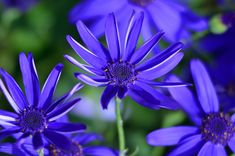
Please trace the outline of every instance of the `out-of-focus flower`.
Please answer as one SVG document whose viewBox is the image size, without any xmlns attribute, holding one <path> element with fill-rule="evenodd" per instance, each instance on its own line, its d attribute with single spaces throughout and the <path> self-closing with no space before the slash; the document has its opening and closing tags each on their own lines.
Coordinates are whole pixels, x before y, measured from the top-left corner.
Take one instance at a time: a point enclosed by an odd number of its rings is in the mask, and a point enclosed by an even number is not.
<svg viewBox="0 0 235 156">
<path fill-rule="evenodd" d="M 0 2 L 1 2 L 8 8 L 16 8 L 24 12 L 25 11 L 26 11 L 30 8 L 36 3 L 39 1 L 37 0 L 1 0 Z"/>
<path fill-rule="evenodd" d="M 103 139 L 102 136 L 92 133 L 78 133 L 75 137 L 71 137 L 71 140 L 72 144 L 70 147 L 70 149 L 66 150 L 56 147 L 56 145 L 51 144 L 47 147 L 49 156 L 90 156 L 118 156 L 118 152 L 110 148 L 103 146 L 97 146 L 87 145 L 90 143 L 97 140 L 99 141 Z"/>
<path fill-rule="evenodd" d="M 219 16 L 220 17 L 220 21 L 226 28 L 225 32 L 220 34 L 210 34 L 201 40 L 201 48 L 207 52 L 213 54 L 214 60 L 212 65 L 210 65 L 210 71 L 214 80 L 216 85 L 217 85 L 219 96 L 221 99 L 222 108 L 229 109 L 232 107 L 234 108 L 235 92 L 235 73 L 230 71 L 235 71 L 235 62 L 234 64 L 235 55 L 234 51 L 235 51 L 234 43 L 235 37 L 235 13 L 230 12 Z"/>
<path fill-rule="evenodd" d="M 22 134 L 19 140 L 27 137 L 32 135 L 32 142 L 35 149 L 43 148 L 45 142 L 49 142 L 54 144 L 61 148 L 67 149 L 71 147 L 71 142 L 61 133 L 68 133 L 77 132 L 85 129 L 87 127 L 85 125 L 77 123 L 55 122 L 55 120 L 66 114 L 70 110 L 74 107 L 77 102 L 80 101 L 80 98 L 76 98 L 72 100 L 67 101 L 73 94 L 81 88 L 81 84 L 78 84 L 71 90 L 56 101 L 52 102 L 53 95 L 63 67 L 63 65 L 61 64 L 56 65 L 54 69 L 52 70 L 45 83 L 41 92 L 40 87 L 39 81 L 33 59 L 31 52 L 27 57 L 23 52 L 19 56 L 19 61 L 22 74 L 26 97 L 21 89 L 13 78 L 4 70 L 0 68 L 0 73 L 5 83 L 0 79 L 0 86 L 2 91 L 9 103 L 12 107 L 16 113 L 9 112 L 4 110 L 0 110 L 0 117 L 1 115 L 0 124 L 7 127 L 0 131 L 0 140 L 8 136 L 18 133 Z"/>
<path fill-rule="evenodd" d="M 187 88 L 183 87 L 177 89 L 171 88 L 169 90 L 171 94 L 181 105 L 184 110 L 194 122 L 197 126 L 180 126 L 162 129 L 151 132 L 147 137 L 147 141 L 150 145 L 159 146 L 166 146 L 177 145 L 176 149 L 175 149 L 169 154 L 170 156 L 183 155 L 195 155 L 204 156 L 213 155 L 226 156 L 225 146 L 228 145 L 234 153 L 235 151 L 235 138 L 234 134 L 235 130 L 234 122 L 234 116 L 228 117 L 224 112 L 219 109 L 219 101 L 217 97 L 216 92 L 209 76 L 203 64 L 198 60 L 191 60 L 191 69 L 192 75 L 194 80 L 197 93 L 197 97 L 193 95 L 191 91 Z M 178 79 L 176 77 L 172 77 L 172 80 L 176 81 Z"/>
<path fill-rule="evenodd" d="M 114 12 L 117 17 L 118 21 L 123 21 L 120 24 L 120 29 L 121 35 L 125 33 L 129 18 L 133 9 L 137 12 L 143 12 L 145 16 L 143 23 L 143 28 L 141 33 L 144 39 L 145 40 L 149 39 L 153 34 L 160 30 L 164 30 L 166 34 L 166 40 L 172 42 L 179 41 L 183 39 L 189 40 L 191 30 L 192 31 L 201 31 L 207 29 L 207 22 L 202 18 L 198 16 L 189 9 L 178 2 L 173 1 L 157 0 L 86 0 L 76 5 L 71 11 L 69 16 L 70 22 L 74 23 L 80 20 L 84 21 L 88 26 L 97 38 L 98 37 L 105 33 L 104 32 L 105 18 L 109 13 Z"/>
<path fill-rule="evenodd" d="M 164 87 L 181 86 L 189 85 L 184 83 L 177 83 L 155 82 L 153 80 L 162 76 L 174 68 L 179 63 L 183 56 L 184 55 L 180 51 L 182 47 L 182 43 L 178 43 L 174 44 L 159 54 L 144 61 L 143 60 L 149 53 L 151 50 L 158 42 L 163 35 L 162 31 L 152 37 L 144 44 L 136 50 L 136 46 L 141 28 L 143 17 L 143 13 L 133 14 L 130 20 L 125 39 L 124 44 L 121 44 L 120 40 L 124 40 L 124 38 L 120 38 L 116 20 L 114 14 L 108 14 L 105 32 L 108 49 L 107 49 L 96 39 L 82 22 L 77 22 L 77 28 L 82 39 L 88 48 L 87 49 L 77 42 L 70 36 L 67 36 L 67 40 L 76 53 L 89 65 L 84 65 L 67 55 L 64 56 L 68 61 L 89 73 L 90 75 L 79 73 L 75 73 L 75 77 L 87 84 L 93 86 L 106 86 L 101 98 L 101 102 L 103 109 L 107 109 L 110 100 L 117 95 L 121 100 L 127 94 L 133 98 L 138 103 L 146 107 L 154 109 L 159 109 L 159 107 L 171 109 L 177 108 L 178 106 L 175 102 L 161 93 L 151 87 L 152 86 Z"/>
<path fill-rule="evenodd" d="M 81 116 L 90 119 L 94 120 L 95 119 L 111 122 L 113 122 L 116 120 L 115 111 L 115 101 L 113 100 L 111 100 L 109 105 L 109 109 L 104 111 L 105 110 L 99 110 L 100 106 L 97 103 L 98 100 L 99 102 L 99 97 L 93 98 L 92 99 L 84 96 L 81 96 L 82 99 L 79 105 L 76 105 L 74 109 L 71 112 L 71 114 L 78 116 Z"/>
</svg>

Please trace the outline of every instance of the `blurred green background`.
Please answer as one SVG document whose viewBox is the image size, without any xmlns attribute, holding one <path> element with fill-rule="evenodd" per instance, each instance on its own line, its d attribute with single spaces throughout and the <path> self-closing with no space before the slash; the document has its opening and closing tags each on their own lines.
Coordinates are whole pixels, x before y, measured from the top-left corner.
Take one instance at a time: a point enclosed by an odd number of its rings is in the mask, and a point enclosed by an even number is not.
<svg viewBox="0 0 235 156">
<path fill-rule="evenodd" d="M 78 71 L 78 69 L 66 61 L 63 57 L 64 54 L 69 54 L 78 58 L 68 44 L 65 37 L 68 33 L 78 39 L 78 34 L 75 26 L 69 24 L 67 16 L 69 11 L 78 1 L 74 0 L 60 0 L 54 1 L 42 0 L 28 11 L 23 13 L 15 9 L 7 9 L 0 5 L 0 66 L 10 73 L 22 87 L 22 82 L 20 70 L 18 62 L 18 56 L 20 52 L 32 52 L 33 54 L 40 79 L 41 85 L 45 82 L 48 74 L 55 65 L 60 62 L 64 64 L 64 69 L 56 92 L 56 96 L 60 96 L 76 84 L 79 81 L 73 77 L 73 72 Z M 145 137 L 148 133 L 161 127 L 167 127 L 177 125 L 188 124 L 189 122 L 184 113 L 177 111 L 160 110 L 156 111 L 144 108 L 135 103 L 127 97 L 124 102 L 125 106 L 123 110 L 125 119 L 125 132 L 126 142 L 128 149 L 128 153 L 132 153 L 139 148 L 138 156 L 163 156 L 172 148 L 152 147 L 146 144 Z M 69 114 L 69 117 L 72 122 L 81 122 L 87 124 L 89 132 L 95 132 L 103 135 L 106 139 L 102 144 L 118 149 L 118 141 L 115 121 L 113 120 L 114 112 L 112 111 L 107 114 L 107 110 L 102 110 L 99 103 L 99 99 L 101 94 L 102 88 L 94 88 L 86 85 L 79 93 L 78 96 L 82 96 L 85 100 L 81 102 L 76 110 Z M 209 15 L 217 13 L 219 10 L 215 5 L 214 1 L 195 0 L 190 6 L 202 15 Z M 189 58 L 196 57 L 200 57 L 208 60 L 210 56 L 200 53 L 195 53 L 195 47 L 199 38 L 202 34 L 195 34 L 195 44 L 190 49 L 186 49 L 186 57 L 174 71 L 176 73 L 182 73 L 182 69 L 188 69 Z M 11 109 L 1 94 L 0 103 L 0 108 Z M 107 115 L 103 116 L 104 112 Z"/>
</svg>

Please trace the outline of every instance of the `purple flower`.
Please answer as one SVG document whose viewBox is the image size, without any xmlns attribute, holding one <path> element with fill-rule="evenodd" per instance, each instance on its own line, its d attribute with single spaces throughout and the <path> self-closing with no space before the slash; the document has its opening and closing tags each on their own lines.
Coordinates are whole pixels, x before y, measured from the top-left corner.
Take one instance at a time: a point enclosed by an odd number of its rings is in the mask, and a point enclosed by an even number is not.
<svg viewBox="0 0 235 156">
<path fill-rule="evenodd" d="M 2 2 L 6 7 L 11 8 L 16 8 L 22 11 L 26 11 L 30 8 L 36 3 L 37 3 L 38 0 L 2 0 Z"/>
<path fill-rule="evenodd" d="M 71 139 L 72 145 L 69 150 L 66 150 L 59 148 L 52 144 L 50 144 L 47 148 L 49 152 L 48 153 L 49 156 L 74 156 L 72 155 L 81 156 L 118 156 L 118 152 L 110 148 L 102 146 L 90 146 L 86 144 L 90 144 L 88 143 L 98 140 L 102 140 L 102 137 L 99 135 L 92 133 L 80 133 Z"/>
<path fill-rule="evenodd" d="M 221 34 L 211 34 L 207 35 L 204 39 L 201 40 L 201 47 L 205 50 L 211 54 L 213 54 L 213 63 L 209 68 L 213 79 L 214 79 L 215 84 L 217 85 L 219 96 L 221 100 L 222 107 L 226 109 L 234 108 L 235 92 L 235 72 L 230 72 L 235 70 L 235 65 L 234 61 L 235 55 L 234 51 L 235 49 L 234 45 L 235 35 L 235 12 L 231 12 L 221 15 L 221 19 L 224 23 L 228 29 L 227 31 Z"/>
<path fill-rule="evenodd" d="M 147 42 L 137 49 L 136 47 L 143 19 L 143 13 L 139 14 L 133 14 L 130 20 L 125 38 L 124 44 L 121 44 L 120 40 L 124 40 L 124 38 L 120 38 L 116 20 L 114 14 L 110 14 L 107 18 L 105 32 L 108 49 L 103 46 L 91 33 L 85 25 L 80 20 L 77 24 L 77 28 L 83 41 L 88 48 L 87 49 L 77 42 L 70 36 L 67 36 L 67 40 L 73 49 L 88 65 L 84 65 L 67 55 L 64 56 L 68 61 L 89 73 L 89 75 L 80 73 L 75 73 L 75 77 L 87 84 L 93 86 L 106 86 L 101 98 L 101 102 L 103 109 L 107 109 L 110 100 L 116 95 L 121 99 L 127 94 L 133 98 L 138 103 L 146 107 L 154 109 L 159 109 L 159 107 L 174 109 L 178 106 L 175 102 L 154 89 L 150 86 L 166 87 L 188 85 L 183 83 L 176 83 L 154 82 L 153 80 L 162 76 L 170 71 L 179 63 L 183 56 L 184 55 L 180 51 L 182 47 L 182 43 L 177 43 L 172 45 L 158 55 L 151 58 L 145 59 L 148 54 L 151 50 L 158 42 L 164 33 L 160 32 L 150 38 Z"/>
<path fill-rule="evenodd" d="M 35 149 L 42 148 L 46 142 L 52 143 L 62 148 L 69 149 L 72 143 L 61 133 L 68 133 L 75 132 L 83 130 L 86 128 L 85 125 L 77 123 L 55 122 L 55 120 L 66 114 L 70 110 L 74 107 L 77 102 L 80 101 L 80 98 L 76 98 L 73 100 L 68 101 L 66 100 L 82 87 L 78 84 L 74 87 L 67 93 L 57 100 L 52 102 L 53 95 L 63 67 L 62 64 L 57 64 L 48 77 L 43 87 L 42 91 L 40 91 L 39 79 L 38 78 L 33 58 L 31 53 L 28 54 L 28 58 L 23 52 L 19 56 L 19 61 L 22 74 L 25 91 L 25 96 L 21 89 L 12 77 L 4 70 L 0 68 L 0 73 L 5 83 L 0 79 L 0 86 L 2 91 L 9 103 L 12 107 L 16 113 L 9 112 L 4 110 L 0 110 L 0 117 L 1 115 L 0 123 L 5 127 L 0 132 L 0 140 L 8 136 L 18 133 L 22 134 L 19 140 L 28 136 L 32 136 L 32 142 Z"/>
<path fill-rule="evenodd" d="M 202 63 L 198 60 L 191 60 L 191 69 L 192 75 L 194 80 L 197 93 L 197 97 L 193 95 L 191 91 L 184 87 L 178 88 L 179 89 L 170 88 L 169 90 L 171 94 L 181 105 L 184 110 L 189 116 L 196 126 L 180 126 L 162 129 L 151 132 L 147 137 L 147 141 L 150 145 L 157 146 L 166 146 L 177 145 L 176 149 L 175 149 L 169 154 L 170 156 L 183 155 L 191 155 L 206 156 L 213 155 L 226 156 L 225 146 L 228 145 L 234 153 L 235 151 L 235 138 L 234 134 L 235 130 L 234 119 L 234 115 L 230 118 L 224 112 L 219 109 L 219 103 L 214 87 L 208 74 L 205 68 Z M 177 78 L 173 76 L 172 80 L 177 80 Z"/>
<path fill-rule="evenodd" d="M 143 12 L 145 16 L 143 23 L 143 28 L 141 33 L 145 41 L 151 37 L 155 33 L 160 30 L 164 30 L 166 33 L 166 37 L 167 41 L 172 42 L 178 41 L 184 39 L 189 39 L 191 31 L 201 31 L 207 29 L 207 22 L 203 19 L 184 6 L 175 1 L 153 0 L 85 0 L 74 7 L 71 11 L 69 17 L 70 20 L 73 24 L 79 20 L 85 21 L 85 22 L 94 34 L 94 35 L 98 37 L 104 34 L 105 17 L 110 13 L 113 12 L 117 15 L 117 19 L 123 22 L 120 25 L 120 29 L 121 35 L 125 34 L 126 26 L 127 26 L 129 17 L 131 16 L 132 10 L 134 10 L 137 12 Z"/>
</svg>

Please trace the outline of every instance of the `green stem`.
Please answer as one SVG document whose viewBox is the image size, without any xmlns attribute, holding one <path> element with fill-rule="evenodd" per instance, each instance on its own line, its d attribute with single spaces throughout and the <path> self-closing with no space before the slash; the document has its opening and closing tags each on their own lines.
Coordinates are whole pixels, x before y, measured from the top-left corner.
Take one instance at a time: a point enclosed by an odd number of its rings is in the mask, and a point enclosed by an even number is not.
<svg viewBox="0 0 235 156">
<path fill-rule="evenodd" d="M 38 150 L 38 156 L 44 156 L 44 149 L 42 148 Z"/>
<path fill-rule="evenodd" d="M 121 105 L 121 101 L 120 99 L 116 97 L 115 99 L 116 105 L 116 119 L 118 134 L 119 140 L 119 144 L 120 156 L 125 156 L 125 138 L 124 133 L 123 122 L 121 114 L 120 105 Z"/>
</svg>

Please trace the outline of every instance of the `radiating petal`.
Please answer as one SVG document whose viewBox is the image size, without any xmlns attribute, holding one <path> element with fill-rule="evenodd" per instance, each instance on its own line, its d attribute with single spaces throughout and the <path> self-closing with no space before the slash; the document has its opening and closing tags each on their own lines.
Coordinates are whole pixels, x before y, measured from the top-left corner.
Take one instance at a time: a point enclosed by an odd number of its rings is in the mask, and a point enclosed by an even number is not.
<svg viewBox="0 0 235 156">
<path fill-rule="evenodd" d="M 235 113 L 231 116 L 231 120 L 235 123 Z"/>
<path fill-rule="evenodd" d="M 164 34 L 164 33 L 160 31 L 161 32 L 159 32 L 143 44 L 137 51 L 133 53 L 133 55 L 130 60 L 131 65 L 132 64 L 136 64 L 138 63 L 146 57 L 144 56 L 148 56 L 147 55 L 154 47 L 159 41 Z"/>
<path fill-rule="evenodd" d="M 74 107 L 81 99 L 79 98 L 77 98 L 73 100 L 66 103 L 62 104 L 54 109 L 54 110 L 49 113 L 47 117 L 49 120 L 49 121 L 53 121 L 59 118 L 67 113 L 73 108 L 74 108 Z"/>
<path fill-rule="evenodd" d="M 38 78 L 36 73 L 36 69 L 35 69 L 33 60 L 31 52 L 28 57 L 28 59 L 24 53 L 21 53 L 19 56 L 19 60 L 22 76 L 24 84 L 25 90 L 26 95 L 28 100 L 29 105 L 35 105 L 39 102 L 38 101 L 40 94 L 40 87 Z"/>
<path fill-rule="evenodd" d="M 153 33 L 152 27 L 154 24 L 152 20 L 151 19 L 151 15 L 149 15 L 149 14 L 145 12 L 144 17 L 143 23 L 142 26 L 142 31 L 141 33 L 144 41 L 146 41 L 150 39 L 152 37 Z"/>
<path fill-rule="evenodd" d="M 94 35 L 95 36 L 99 38 L 103 36 L 104 35 L 105 27 L 106 17 L 108 13 L 106 15 L 102 17 L 98 20 L 97 20 L 93 22 L 95 23 L 91 24 L 88 23 L 89 26 L 88 26 L 90 30 Z M 90 20 L 93 21 L 93 19 Z"/>
<path fill-rule="evenodd" d="M 112 85 L 108 85 L 103 92 L 101 98 L 101 104 L 103 109 L 107 109 L 108 107 L 108 105 L 111 99 L 116 95 L 118 91 L 118 87 Z"/>
<path fill-rule="evenodd" d="M 179 34 L 182 34 L 178 31 L 183 30 L 179 28 L 183 25 L 181 25 L 181 16 L 179 11 L 174 8 L 174 10 L 167 2 L 163 1 L 153 1 L 153 4 L 148 6 L 148 9 L 149 13 L 153 16 L 151 16 L 155 24 L 159 29 L 163 29 L 166 33 L 166 36 L 168 40 L 172 42 L 175 41 L 179 41 L 181 37 Z M 156 15 L 158 16 L 155 16 Z"/>
<path fill-rule="evenodd" d="M 200 149 L 203 144 L 203 142 L 201 138 L 202 137 L 201 134 L 196 134 L 198 135 L 194 135 L 186 138 L 171 152 L 168 156 L 178 156 L 183 155 L 181 156 L 188 155 L 196 155 L 196 154 Z"/>
<path fill-rule="evenodd" d="M 78 31 L 83 41 L 86 45 L 93 53 L 102 58 L 106 58 L 107 60 L 111 61 L 111 59 L 110 55 L 108 51 L 96 38 L 90 31 L 83 23 L 84 22 L 78 21 L 76 24 Z"/>
<path fill-rule="evenodd" d="M 0 152 L 10 154 L 10 155 L 21 156 L 25 155 L 25 152 L 20 149 L 16 144 L 12 143 L 1 143 L 0 146 Z"/>
<path fill-rule="evenodd" d="M 162 129 L 156 130 L 148 134 L 146 138 L 147 139 L 147 143 L 154 146 L 166 146 L 178 144 L 181 141 L 187 137 L 191 136 L 191 135 L 195 134 L 199 131 L 197 127 L 183 126 L 179 126 L 177 127 L 164 128 Z"/>
<path fill-rule="evenodd" d="M 124 53 L 124 50 L 125 40 L 127 29 L 130 22 L 131 16 L 132 18 L 133 10 L 130 5 L 123 5 L 121 9 L 121 11 L 114 15 L 117 15 L 115 16 L 117 21 L 118 21 L 118 26 L 120 38 L 120 43 L 121 41 L 120 45 L 121 51 L 121 59 Z"/>
<path fill-rule="evenodd" d="M 20 139 L 25 139 L 31 135 L 31 133 L 30 132 L 26 132 L 22 134 L 21 133 L 20 137 L 16 136 L 20 134 L 18 134 L 14 135 L 14 138 L 16 138 L 20 141 L 22 140 Z M 27 141 L 24 140 L 24 142 L 28 142 L 32 143 L 33 142 L 29 139 L 25 140 Z"/>
<path fill-rule="evenodd" d="M 4 80 L 7 86 L 9 92 L 15 103 L 16 103 L 20 110 L 23 110 L 24 108 L 24 107 L 28 106 L 27 100 L 26 100 L 24 95 L 18 84 L 16 82 L 11 75 L 9 75 L 6 71 L 1 68 L 0 71 L 0 73 Z M 4 87 L 3 85 L 2 83 L 2 87 Z M 3 88 L 2 88 L 3 90 L 5 89 Z"/>
<path fill-rule="evenodd" d="M 33 136 L 32 140 L 34 149 L 37 149 L 35 150 L 42 148 L 43 148 L 44 144 L 43 142 L 42 135 L 40 132 L 36 132 Z"/>
<path fill-rule="evenodd" d="M 23 143 L 25 144 L 21 144 L 21 148 L 24 152 L 24 155 L 28 154 L 30 156 L 38 156 L 38 153 L 37 152 L 33 147 L 32 143 Z M 21 156 L 23 155 L 18 155 Z"/>
<path fill-rule="evenodd" d="M 128 87 L 119 87 L 118 94 L 117 93 L 118 97 L 119 98 L 121 99 L 124 98 L 126 94 L 128 89 L 126 88 Z"/>
<path fill-rule="evenodd" d="M 68 133 L 80 132 L 86 129 L 86 125 L 78 123 L 71 123 L 55 122 L 51 122 L 50 124 L 49 122 L 48 129 L 50 130 L 60 132 L 70 132 Z"/>
<path fill-rule="evenodd" d="M 112 14 L 109 14 L 106 20 L 105 31 L 106 43 L 107 41 L 108 48 L 113 61 L 115 61 L 119 60 L 120 56 L 120 41 L 119 32 L 116 19 L 115 18 L 115 17 L 114 13 L 110 13 Z"/>
<path fill-rule="evenodd" d="M 90 75 L 90 77 L 84 74 L 78 73 L 76 73 L 74 74 L 76 78 L 89 85 L 97 87 L 102 86 L 104 86 L 108 84 L 108 80 L 105 78 L 99 79 L 101 78 L 96 78 L 96 80 L 93 76 L 93 79 Z"/>
<path fill-rule="evenodd" d="M 91 73 L 92 74 L 99 75 L 103 76 L 104 74 L 104 73 L 101 69 L 95 68 L 82 64 L 76 60 L 72 57 L 68 55 L 64 55 L 65 59 L 67 60 L 74 65 L 86 71 L 87 72 Z"/>
<path fill-rule="evenodd" d="M 71 147 L 71 142 L 68 138 L 63 135 L 62 134 L 47 130 L 44 133 L 44 134 L 49 141 L 51 143 L 55 145 L 59 148 L 66 150 L 69 150 Z"/>
<path fill-rule="evenodd" d="M 124 46 L 124 55 L 123 60 L 125 61 L 129 61 L 134 53 L 135 50 L 138 42 L 139 34 L 140 34 L 143 21 L 144 17 L 144 13 L 142 12 L 138 13 L 133 13 L 129 23 L 129 25 L 127 29 Z"/>
<path fill-rule="evenodd" d="M 199 106 L 199 102 L 192 93 L 187 87 L 181 87 L 177 88 L 168 88 L 169 91 L 172 97 L 178 102 L 185 112 L 187 112 L 190 118 L 198 125 L 200 125 L 201 121 L 202 111 Z M 168 81 L 173 82 L 181 82 L 181 80 L 175 76 L 170 76 L 172 77 L 169 77 Z"/>
<path fill-rule="evenodd" d="M 198 16 L 190 10 L 185 10 L 185 11 L 180 14 L 182 14 L 182 18 L 184 21 L 185 25 L 189 28 L 193 30 L 200 31 L 202 31 L 208 28 L 208 21 L 207 21 L 200 16 Z"/>
<path fill-rule="evenodd" d="M 84 146 L 83 151 L 85 155 L 100 156 L 118 156 L 118 152 L 110 148 L 101 146 L 93 146 L 89 147 L 85 147 Z"/>
<path fill-rule="evenodd" d="M 224 146 L 220 144 L 214 144 L 208 141 L 208 142 L 204 144 L 204 145 L 201 149 L 198 154 L 198 156 L 210 156 L 208 155 L 215 156 L 227 156 L 227 155 L 225 151 Z"/>
<path fill-rule="evenodd" d="M 53 95 L 57 85 L 59 79 L 63 68 L 63 65 L 61 64 L 57 64 L 59 65 L 56 65 L 49 75 L 43 87 L 41 95 L 40 94 L 39 107 L 40 107 L 44 109 L 49 107 L 52 101 Z"/>
<path fill-rule="evenodd" d="M 15 111 L 15 112 L 19 113 L 21 109 L 19 107 L 15 102 L 14 100 L 6 88 L 4 84 L 0 78 L 0 86 L 1 90 L 5 96 L 11 106 Z"/>
<path fill-rule="evenodd" d="M 87 63 L 96 68 L 100 68 L 100 69 L 106 65 L 106 61 L 99 57 L 94 54 L 85 48 L 70 36 L 68 34 L 67 36 L 67 41 L 68 41 L 70 45 L 77 54 Z"/>
<path fill-rule="evenodd" d="M 166 60 L 172 57 L 178 53 L 179 53 L 183 46 L 184 45 L 180 42 L 173 44 L 164 50 L 160 53 L 156 55 L 149 59 L 137 66 L 136 70 L 141 71 L 146 70 L 152 68 L 157 65 L 160 64 Z"/>
<path fill-rule="evenodd" d="M 69 15 L 70 22 L 76 23 L 78 20 L 88 20 L 88 22 L 92 20 L 95 16 L 98 16 L 102 18 L 103 16 L 107 16 L 108 13 L 112 12 L 117 9 L 121 9 L 122 6 L 126 4 L 126 2 L 117 0 L 105 1 L 105 4 L 103 0 L 90 0 L 86 1 L 82 1 L 77 4 L 71 11 Z"/>
<path fill-rule="evenodd" d="M 15 126 L 15 127 L 4 129 L 0 131 L 0 140 L 1 140 L 10 135 L 20 132 L 20 128 Z"/>
<path fill-rule="evenodd" d="M 39 101 L 40 95 L 40 85 L 38 76 L 36 68 L 32 54 L 33 53 L 29 53 L 28 56 L 28 61 L 30 65 L 32 75 L 33 79 L 34 87 L 34 104 L 37 105 Z"/>
<path fill-rule="evenodd" d="M 173 56 L 168 58 L 159 64 L 150 69 L 140 72 L 138 76 L 139 77 L 141 78 L 150 80 L 158 78 L 164 75 L 170 71 L 174 68 L 175 68 L 178 63 L 180 62 L 183 57 L 184 54 L 182 53 L 178 53 L 174 55 Z"/>
<path fill-rule="evenodd" d="M 12 127 L 16 126 L 14 122 L 13 123 L 9 121 L 0 120 L 0 125 L 5 127 L 5 126 L 9 128 Z"/>
<path fill-rule="evenodd" d="M 50 112 L 60 104 L 64 102 L 66 102 L 66 100 L 70 98 L 75 93 L 83 87 L 84 86 L 79 83 L 75 85 L 72 89 L 57 100 L 58 101 L 53 102 L 53 104 L 51 104 L 51 106 L 47 109 L 47 113 L 48 113 Z"/>
<path fill-rule="evenodd" d="M 160 107 L 168 109 L 176 109 L 179 107 L 177 103 L 173 100 L 167 97 L 161 93 L 154 89 L 148 85 L 144 83 L 140 82 L 136 82 L 133 86 L 130 87 L 128 91 L 128 95 L 130 96 L 139 104 L 152 109 L 159 109 Z"/>
<path fill-rule="evenodd" d="M 129 89 L 127 94 L 137 103 L 145 107 L 153 109 L 159 109 L 160 107 L 159 108 L 160 101 L 154 98 L 153 95 L 152 95 L 144 90 L 142 88 L 133 86 L 133 87 Z M 155 100 L 153 102 L 150 100 L 151 98 Z"/>
<path fill-rule="evenodd" d="M 235 152 L 235 136 L 234 136 L 229 140 L 228 144 L 230 148 L 233 152 L 234 154 Z"/>
<path fill-rule="evenodd" d="M 90 143 L 90 142 L 98 140 L 101 141 L 103 140 L 103 137 L 100 135 L 93 133 L 78 133 L 73 139 L 78 142 L 82 145 L 84 145 Z"/>
<path fill-rule="evenodd" d="M 8 126 L 12 127 L 15 126 L 15 122 L 18 117 L 19 116 L 14 113 L 2 110 L 0 110 L 0 125 L 4 126 Z"/>
<path fill-rule="evenodd" d="M 192 86 L 192 84 L 184 82 L 158 82 L 149 80 L 141 79 L 137 80 L 139 81 L 153 86 L 160 87 L 173 88 L 178 87 L 176 88 L 180 87 L 179 88 L 187 86 Z"/>
<path fill-rule="evenodd" d="M 211 80 L 204 66 L 201 61 L 197 60 L 192 60 L 191 63 L 191 70 L 198 96 L 201 106 L 203 109 L 205 113 L 218 112 L 219 110 L 219 104 L 215 89 Z"/>
<path fill-rule="evenodd" d="M 19 116 L 17 114 L 3 110 L 0 109 L 0 120 L 11 121 L 15 121 L 15 119 Z"/>
</svg>

